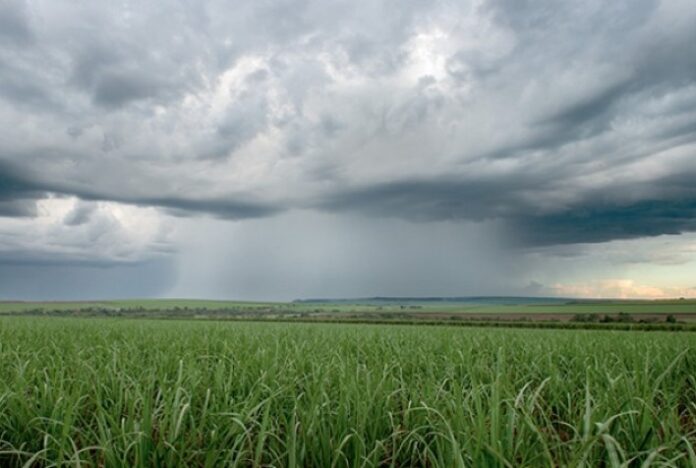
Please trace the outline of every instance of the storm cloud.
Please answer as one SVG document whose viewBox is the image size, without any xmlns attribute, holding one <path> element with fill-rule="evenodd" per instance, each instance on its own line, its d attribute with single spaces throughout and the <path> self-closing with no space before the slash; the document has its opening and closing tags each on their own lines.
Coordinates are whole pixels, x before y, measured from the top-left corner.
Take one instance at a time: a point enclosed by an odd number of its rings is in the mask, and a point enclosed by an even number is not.
<svg viewBox="0 0 696 468">
<path fill-rule="evenodd" d="M 309 211 L 321 216 L 403 221 L 419 232 L 428 224 L 494 225 L 502 248 L 517 252 L 696 232 L 696 20 L 696 10 L 690 0 L 531 2 L 492 0 L 466 2 L 277 0 L 228 2 L 213 0 L 164 4 L 157 0 L 132 3 L 10 0 L 0 3 L 0 263 L 74 262 L 121 265 L 175 257 L 188 241 L 176 238 L 177 227 L 203 217 L 239 223 Z M 129 215 L 148 225 L 147 235 L 127 219 Z M 107 241 L 129 246 L 121 252 L 106 248 Z"/>
</svg>

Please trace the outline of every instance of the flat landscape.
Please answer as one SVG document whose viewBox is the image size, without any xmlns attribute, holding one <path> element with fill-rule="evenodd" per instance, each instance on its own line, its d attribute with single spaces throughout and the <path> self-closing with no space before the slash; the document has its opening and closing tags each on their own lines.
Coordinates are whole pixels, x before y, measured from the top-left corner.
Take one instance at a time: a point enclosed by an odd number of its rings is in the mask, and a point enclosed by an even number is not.
<svg viewBox="0 0 696 468">
<path fill-rule="evenodd" d="M 150 1 L 0 0 L 0 468 L 617 468 L 696 467 L 696 0 L 565 1 L 223 0 Z"/>
<path fill-rule="evenodd" d="M 353 466 L 696 466 L 696 335 L 688 333 L 564 330 L 531 330 L 355 324 L 218 322 L 7 316 L 0 317 L 0 466 L 275 466 L 302 467 Z"/>
<path fill-rule="evenodd" d="M 386 298 L 301 300 L 289 302 L 218 301 L 183 299 L 165 299 L 61 302 L 32 302 L 12 301 L 0 302 L 0 314 L 11 315 L 100 316 L 118 316 L 148 318 L 244 319 L 323 321 L 331 320 L 346 321 L 366 321 L 461 322 L 471 324 L 478 322 L 514 322 L 518 324 L 531 323 L 548 326 L 555 324 L 593 325 L 640 324 L 644 327 L 666 325 L 688 327 L 696 324 L 696 299 L 656 300 L 585 300 L 545 298 L 487 297 L 469 298 Z"/>
</svg>

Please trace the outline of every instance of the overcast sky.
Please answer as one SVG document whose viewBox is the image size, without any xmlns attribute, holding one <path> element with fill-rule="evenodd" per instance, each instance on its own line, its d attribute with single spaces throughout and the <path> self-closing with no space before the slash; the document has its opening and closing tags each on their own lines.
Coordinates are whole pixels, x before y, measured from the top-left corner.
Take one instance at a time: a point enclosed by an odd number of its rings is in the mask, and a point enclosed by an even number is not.
<svg viewBox="0 0 696 468">
<path fill-rule="evenodd" d="M 388 295 L 537 295 L 627 297 L 696 296 L 696 9 L 692 0 L 472 1 L 396 0 L 111 1 L 63 0 L 0 0 L 0 298 L 71 299 L 168 296 L 255 299 Z"/>
</svg>

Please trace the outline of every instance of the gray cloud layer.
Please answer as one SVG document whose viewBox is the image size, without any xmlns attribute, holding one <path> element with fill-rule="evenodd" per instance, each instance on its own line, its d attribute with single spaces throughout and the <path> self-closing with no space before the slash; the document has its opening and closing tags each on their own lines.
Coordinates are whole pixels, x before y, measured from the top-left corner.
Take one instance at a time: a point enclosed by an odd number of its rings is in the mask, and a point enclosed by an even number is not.
<svg viewBox="0 0 696 468">
<path fill-rule="evenodd" d="M 420 221 L 501 221 L 516 245 L 533 246 L 595 242 L 696 231 L 696 53 L 696 11 L 690 1 L 632 1 L 524 2 L 500 0 L 482 2 L 354 1 L 186 2 L 164 5 L 156 0 L 136 3 L 37 1 L 8 0 L 0 8 L 0 218 L 35 217 L 37 201 L 52 195 L 156 207 L 178 216 L 205 214 L 227 219 L 260 218 L 300 207 Z M 65 226 L 78 227 L 89 221 L 92 208 L 85 204 L 65 218 Z"/>
</svg>

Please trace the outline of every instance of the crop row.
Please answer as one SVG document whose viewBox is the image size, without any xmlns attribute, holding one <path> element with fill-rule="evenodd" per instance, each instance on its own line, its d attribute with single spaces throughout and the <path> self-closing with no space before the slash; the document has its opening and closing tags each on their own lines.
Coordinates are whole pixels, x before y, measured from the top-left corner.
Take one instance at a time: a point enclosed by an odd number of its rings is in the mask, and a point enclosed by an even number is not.
<svg viewBox="0 0 696 468">
<path fill-rule="evenodd" d="M 415 466 L 694 466 L 696 462 L 696 340 L 691 333 L 500 329 L 379 325 L 250 323 L 18 317 L 0 317 L 0 465 L 7 466 Z"/>
</svg>

